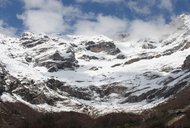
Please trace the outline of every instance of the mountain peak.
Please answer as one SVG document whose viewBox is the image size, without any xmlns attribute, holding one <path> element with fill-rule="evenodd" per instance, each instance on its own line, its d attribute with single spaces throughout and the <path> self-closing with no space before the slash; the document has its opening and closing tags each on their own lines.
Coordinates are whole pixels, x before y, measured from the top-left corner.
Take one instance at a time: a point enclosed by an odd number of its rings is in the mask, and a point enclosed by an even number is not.
<svg viewBox="0 0 190 128">
<path fill-rule="evenodd" d="M 178 17 L 182 28 L 170 34 L 171 36 L 163 37 L 163 40 L 158 42 L 150 38 L 142 40 L 121 42 L 113 40 L 105 36 L 89 36 L 59 35 L 51 35 L 39 34 L 28 32 L 23 33 L 21 37 L 10 39 L 6 37 L 0 37 L 4 41 L 0 42 L 0 95 L 0 99 L 4 101 L 8 100 L 9 102 L 16 101 L 25 103 L 33 108 L 38 110 L 55 111 L 74 111 L 88 114 L 92 116 L 99 116 L 106 113 L 122 111 L 131 112 L 141 111 L 145 109 L 151 108 L 167 99 L 168 97 L 172 96 L 185 86 L 188 86 L 189 77 L 189 72 L 183 71 L 189 68 L 189 58 L 185 57 L 190 55 L 189 34 L 187 34 L 183 27 L 189 22 L 189 16 L 182 16 Z M 175 20 L 175 24 L 180 23 Z M 180 67 L 185 64 L 184 68 Z"/>
<path fill-rule="evenodd" d="M 182 28 L 189 29 L 190 29 L 190 15 L 184 14 L 182 14 L 175 19 L 174 20 L 172 23 L 176 25 L 174 26 L 177 26 L 178 29 L 184 29 Z"/>
</svg>

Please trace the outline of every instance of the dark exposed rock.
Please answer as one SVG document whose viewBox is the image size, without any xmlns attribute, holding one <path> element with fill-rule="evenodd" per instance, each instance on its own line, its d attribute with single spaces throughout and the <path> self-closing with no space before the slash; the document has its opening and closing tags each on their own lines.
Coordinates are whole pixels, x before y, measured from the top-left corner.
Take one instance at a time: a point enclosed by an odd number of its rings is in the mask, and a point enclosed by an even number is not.
<svg viewBox="0 0 190 128">
<path fill-rule="evenodd" d="M 157 47 L 155 46 L 154 45 L 150 43 L 145 43 L 147 44 L 143 44 L 142 48 L 145 49 L 155 49 Z"/>
<path fill-rule="evenodd" d="M 48 40 L 43 38 L 41 39 L 36 39 L 24 41 L 22 44 L 23 46 L 29 48 L 34 47 L 38 45 L 42 44 L 48 41 Z"/>
<path fill-rule="evenodd" d="M 130 96 L 127 98 L 128 99 L 121 103 L 122 104 L 128 102 L 129 103 L 133 103 L 141 101 L 139 100 L 141 99 L 137 96 Z"/>
<path fill-rule="evenodd" d="M 54 100 L 48 97 L 43 93 L 42 93 L 38 95 L 32 99 L 31 103 L 34 104 L 42 104 L 46 103 L 50 105 L 54 105 L 52 104 L 56 101 L 52 101 Z"/>
<path fill-rule="evenodd" d="M 190 55 L 188 55 L 185 60 L 182 66 L 182 68 L 183 70 L 190 69 Z"/>
<path fill-rule="evenodd" d="M 59 89 L 61 89 L 61 91 L 67 92 L 70 96 L 75 97 L 81 99 L 87 100 L 91 100 L 93 98 L 93 94 L 91 93 L 90 92 L 87 88 L 82 88 L 74 87 L 74 88 L 70 86 L 63 86 Z"/>
<path fill-rule="evenodd" d="M 5 77 L 7 73 L 3 65 L 1 63 L 0 66 L 0 81 L 5 78 Z"/>
<path fill-rule="evenodd" d="M 157 58 L 157 56 L 155 56 L 149 55 L 151 56 L 147 55 L 148 56 L 142 56 L 141 58 L 141 56 L 137 58 L 134 58 L 130 59 L 123 64 L 126 65 L 134 63 L 139 61 L 142 60 L 148 59 Z"/>
<path fill-rule="evenodd" d="M 166 91 L 168 87 L 165 86 L 165 87 L 158 89 L 154 89 L 153 92 L 150 92 L 146 99 L 148 100 L 146 101 L 151 101 L 155 98 L 161 98 L 165 91 L 165 89 Z"/>
<path fill-rule="evenodd" d="M 119 59 L 125 59 L 127 57 L 125 55 L 121 54 L 119 54 L 119 56 L 118 54 L 116 58 Z"/>
<path fill-rule="evenodd" d="M 174 70 L 174 68 L 166 65 L 164 66 L 162 66 L 161 69 L 162 72 L 172 72 L 170 71 Z"/>
<path fill-rule="evenodd" d="M 0 64 L 0 96 L 3 92 L 7 92 L 12 93 L 12 91 L 18 87 L 20 83 L 20 81 L 16 78 L 8 73 L 8 72 L 2 64 Z"/>
<path fill-rule="evenodd" d="M 64 56 L 60 56 L 62 55 L 58 52 L 60 51 L 56 51 L 54 54 L 49 57 L 50 59 L 54 60 L 63 61 L 64 60 Z"/>
<path fill-rule="evenodd" d="M 57 69 L 66 69 L 73 70 L 77 67 L 79 66 L 75 63 L 67 61 L 45 61 L 47 62 L 43 62 L 36 64 L 39 66 L 46 66 L 44 67 L 48 68 L 49 73 L 50 72 L 54 72 L 59 70 Z"/>
<path fill-rule="evenodd" d="M 111 55 L 115 55 L 119 53 L 120 53 L 120 51 L 115 45 L 113 42 L 100 42 L 96 43 L 92 42 L 88 42 L 84 45 L 86 45 L 86 49 L 96 53 L 102 52 L 102 51 L 106 52 L 106 53 Z"/>
<path fill-rule="evenodd" d="M 39 38 L 35 38 L 32 33 L 31 33 L 25 32 L 27 33 L 23 33 L 20 39 L 21 42 L 23 46 L 29 48 L 34 47 L 38 45 L 42 44 L 48 41 L 49 41 L 49 37 L 45 35 L 45 36 Z"/>
<path fill-rule="evenodd" d="M 22 99 L 32 104 L 42 104 L 46 103 L 50 105 L 52 105 L 59 99 L 54 100 L 56 99 L 53 99 L 53 97 L 50 97 L 46 95 L 42 92 L 38 91 L 40 90 L 35 90 L 23 87 L 21 87 L 21 88 L 13 92 L 14 93 L 22 97 Z"/>
<path fill-rule="evenodd" d="M 5 83 L 4 79 L 7 74 L 7 73 L 3 65 L 0 64 L 0 94 L 1 96 L 4 91 L 5 93 L 5 85 L 4 87 Z"/>
<path fill-rule="evenodd" d="M 131 59 L 125 62 L 124 65 L 131 64 L 135 62 L 137 62 L 141 60 L 143 58 L 134 58 L 132 59 Z"/>
<path fill-rule="evenodd" d="M 92 85 L 87 88 L 76 87 L 74 86 L 65 85 L 65 83 L 58 80 L 52 79 L 51 79 L 46 82 L 46 84 L 47 86 L 52 89 L 57 91 L 57 89 L 61 90 L 62 91 L 69 93 L 67 94 L 69 95 L 76 98 L 87 100 L 92 100 L 94 98 L 94 94 L 95 92 L 97 96 L 98 95 L 102 98 L 107 96 L 113 93 L 120 94 L 118 95 L 123 96 L 127 90 L 127 87 L 120 85 L 116 82 L 111 84 L 106 85 L 102 85 L 101 87 L 94 86 Z"/>
<path fill-rule="evenodd" d="M 52 89 L 55 90 L 59 89 L 60 90 L 68 93 L 70 96 L 75 97 L 80 99 L 89 100 L 92 98 L 92 93 L 90 93 L 90 90 L 86 88 L 81 88 L 69 86 L 65 85 L 65 83 L 58 80 L 53 79 L 49 79 L 46 83 L 47 86 Z"/>
<path fill-rule="evenodd" d="M 48 70 L 48 72 L 57 72 L 59 70 L 57 66 L 58 65 L 55 65 L 51 66 Z"/>
<path fill-rule="evenodd" d="M 186 40 L 185 40 L 181 43 L 180 43 L 176 46 L 172 47 L 172 48 L 165 51 L 164 51 L 163 55 L 170 55 L 177 51 L 180 51 L 178 50 L 182 51 L 186 49 L 190 48 L 190 42 L 189 42 Z"/>
<path fill-rule="evenodd" d="M 112 68 L 117 67 L 123 65 L 120 63 L 118 64 L 116 64 L 111 66 Z"/>
<path fill-rule="evenodd" d="M 24 32 L 21 36 L 21 40 L 27 40 L 29 37 L 29 35 L 30 37 L 32 33 L 28 32 Z"/>
<path fill-rule="evenodd" d="M 123 95 L 125 96 L 123 97 L 128 97 L 129 96 L 133 93 L 139 92 L 150 88 L 151 87 L 145 87 L 145 88 L 134 90 L 129 91 Z M 133 90 L 135 88 L 134 86 Z"/>
<path fill-rule="evenodd" d="M 168 98 L 168 97 L 175 94 L 179 91 L 184 87 L 187 86 L 188 82 L 186 81 L 183 82 L 175 84 L 176 85 L 172 87 L 165 91 L 166 92 L 162 95 L 164 98 Z"/>
<path fill-rule="evenodd" d="M 0 86 L 0 97 L 4 91 L 5 93 L 5 88 L 1 83 Z"/>
<path fill-rule="evenodd" d="M 20 86 L 20 81 L 16 78 L 10 75 L 8 75 L 6 79 L 10 82 L 8 82 L 6 83 L 7 91 L 12 92 L 12 91 Z"/>
<path fill-rule="evenodd" d="M 25 101 L 30 102 L 31 102 L 34 97 L 38 95 L 36 91 L 35 93 L 33 90 L 33 92 L 27 88 L 24 88 L 24 87 L 14 92 L 15 93 L 18 95 L 20 95 Z"/>
<path fill-rule="evenodd" d="M 116 82 L 106 85 L 103 85 L 102 88 L 103 92 L 102 90 L 103 93 L 101 93 L 105 96 L 107 96 L 113 93 L 115 93 L 121 95 L 121 96 L 124 95 L 128 88 L 124 86 L 120 85 L 120 83 Z"/>
<path fill-rule="evenodd" d="M 45 66 L 48 70 L 50 72 L 55 72 L 59 70 L 60 69 L 66 69 L 73 70 L 78 67 L 79 67 L 78 62 L 75 58 L 75 55 L 73 51 L 69 49 L 67 49 L 66 54 L 68 54 L 67 57 L 66 57 L 59 52 L 60 51 L 55 51 L 55 53 L 51 55 L 42 57 L 43 58 L 37 59 L 36 60 L 36 64 L 34 65 L 39 66 Z"/>
<path fill-rule="evenodd" d="M 98 60 L 99 58 L 95 56 L 82 55 L 79 59 L 83 59 L 87 61 L 94 60 Z"/>
<path fill-rule="evenodd" d="M 28 55 L 27 56 L 26 54 L 25 59 L 27 62 L 32 62 L 32 56 Z"/>
<path fill-rule="evenodd" d="M 153 89 L 149 91 L 138 96 L 134 95 L 130 95 L 126 100 L 122 102 L 122 104 L 127 102 L 130 103 L 140 102 L 144 100 L 148 100 L 149 98 L 149 100 L 155 98 L 154 96 L 151 96 L 159 90 L 157 89 Z"/>
<path fill-rule="evenodd" d="M 169 76 L 163 80 L 158 84 L 161 84 L 166 85 L 175 80 L 176 78 Z"/>
<path fill-rule="evenodd" d="M 94 66 L 89 69 L 90 70 L 97 71 L 99 68 Z"/>
<path fill-rule="evenodd" d="M 146 77 L 146 78 L 150 80 L 155 79 L 161 77 L 161 76 L 152 72 L 146 72 L 142 74 Z"/>
<path fill-rule="evenodd" d="M 180 82 L 174 85 L 173 87 L 169 87 L 165 86 L 163 88 L 157 89 L 153 89 L 146 92 L 138 96 L 134 95 L 129 95 L 133 93 L 130 93 L 126 100 L 122 102 L 122 104 L 125 103 L 129 102 L 130 103 L 140 102 L 144 100 L 147 100 L 149 102 L 153 101 L 154 98 L 160 98 L 162 97 L 167 98 L 175 94 L 177 94 L 177 92 L 178 92 L 186 86 L 190 86 L 189 85 L 187 81 L 182 82 L 180 84 Z"/>
<path fill-rule="evenodd" d="M 87 41 L 89 42 L 85 42 L 85 46 L 95 45 L 96 43 L 92 41 Z"/>
<path fill-rule="evenodd" d="M 65 83 L 63 82 L 58 81 L 60 80 L 50 79 L 46 82 L 46 85 L 51 89 L 56 90 L 61 88 Z"/>
<path fill-rule="evenodd" d="M 91 85 L 90 87 L 89 85 L 89 90 L 93 92 L 95 92 L 101 96 L 103 96 L 104 95 L 101 88 L 97 87 L 98 86 Z"/>
</svg>

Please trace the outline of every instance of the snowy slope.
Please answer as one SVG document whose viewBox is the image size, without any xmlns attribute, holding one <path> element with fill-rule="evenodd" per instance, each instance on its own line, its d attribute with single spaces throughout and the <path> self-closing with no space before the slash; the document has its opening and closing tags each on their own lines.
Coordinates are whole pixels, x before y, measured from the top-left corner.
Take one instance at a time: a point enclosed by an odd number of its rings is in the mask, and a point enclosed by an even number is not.
<svg viewBox="0 0 190 128">
<path fill-rule="evenodd" d="M 36 109 L 51 111 L 75 111 L 85 113 L 92 115 L 97 115 L 105 113 L 123 111 L 129 111 L 138 112 L 144 109 L 150 108 L 164 101 L 170 96 L 189 84 L 188 82 L 190 73 L 181 69 L 183 62 L 190 53 L 190 16 L 182 15 L 170 24 L 177 29 L 172 32 L 159 41 L 155 41 L 151 39 L 141 39 L 137 41 L 132 41 L 122 42 L 108 38 L 102 35 L 92 36 L 55 35 L 36 34 L 28 32 L 24 33 L 20 38 L 14 38 L 0 35 L 0 64 L 5 66 L 7 73 L 3 79 L 4 83 L 0 85 L 5 88 L 1 96 L 1 100 L 14 102 L 19 101 L 23 102 Z M 186 82 L 184 86 L 179 86 L 182 82 Z"/>
</svg>

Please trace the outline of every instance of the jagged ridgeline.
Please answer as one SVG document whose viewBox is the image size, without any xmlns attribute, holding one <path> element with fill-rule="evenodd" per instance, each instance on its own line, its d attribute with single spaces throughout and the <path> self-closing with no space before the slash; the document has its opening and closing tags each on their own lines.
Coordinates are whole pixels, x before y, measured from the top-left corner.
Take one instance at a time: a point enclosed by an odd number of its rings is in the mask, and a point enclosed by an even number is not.
<svg viewBox="0 0 190 128">
<path fill-rule="evenodd" d="M 124 114 L 125 112 L 142 113 L 146 115 L 159 117 L 159 119 L 167 115 L 150 115 L 145 112 L 153 109 L 161 104 L 178 95 L 183 90 L 189 88 L 190 74 L 190 21 L 190 16 L 186 15 L 181 15 L 170 24 L 173 31 L 157 40 L 150 38 L 146 39 L 132 40 L 127 39 L 117 40 L 111 39 L 103 35 L 93 36 L 49 35 L 26 32 L 17 38 L 4 35 L 0 35 L 0 111 L 6 114 L 0 115 L 1 119 L 0 124 L 7 119 L 5 115 L 12 115 L 12 112 L 16 112 L 13 117 L 19 113 L 29 121 L 30 117 L 22 115 L 32 113 L 40 119 L 46 120 L 44 113 L 46 114 L 55 112 L 56 114 L 47 116 L 47 121 L 56 118 L 70 114 L 74 116 L 84 118 L 98 127 L 99 123 L 95 125 L 93 118 L 99 117 L 97 120 L 106 122 L 107 117 L 100 117 L 100 116 L 107 114 L 117 120 L 120 116 L 109 114 L 123 112 L 123 120 L 131 119 L 132 124 L 126 124 L 126 126 L 141 125 L 145 115 L 128 114 Z M 174 108 L 171 115 L 176 113 L 176 109 L 180 109 L 180 113 L 173 119 L 169 120 L 171 122 L 164 122 L 164 126 L 172 127 L 177 119 L 182 119 L 188 115 L 180 114 L 189 111 L 188 105 L 185 101 L 183 108 Z M 20 112 L 9 107 L 14 105 L 16 109 L 23 108 Z M 2 124 L 8 127 L 10 124 L 6 121 Z M 71 111 L 81 113 L 81 115 L 76 113 L 68 113 Z M 156 108 L 155 111 L 160 111 L 160 108 Z M 86 123 L 85 127 L 90 127 Z M 138 124 L 132 123 L 137 121 Z M 20 120 L 20 116 L 16 118 Z M 175 102 L 179 102 L 177 99 Z"/>
</svg>

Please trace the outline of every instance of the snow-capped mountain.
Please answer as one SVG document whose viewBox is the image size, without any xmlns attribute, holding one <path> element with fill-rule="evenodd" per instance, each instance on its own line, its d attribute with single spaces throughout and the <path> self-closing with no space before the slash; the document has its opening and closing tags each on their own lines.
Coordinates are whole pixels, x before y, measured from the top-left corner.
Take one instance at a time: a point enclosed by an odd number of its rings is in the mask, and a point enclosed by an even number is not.
<svg viewBox="0 0 190 128">
<path fill-rule="evenodd" d="M 189 86 L 190 76 L 190 57 L 186 57 L 190 54 L 190 16 L 186 15 L 182 15 L 169 24 L 173 31 L 159 40 L 150 39 L 140 39 L 137 41 L 130 40 L 126 41 L 120 41 L 111 39 L 102 35 L 94 36 L 53 35 L 37 34 L 27 32 L 22 34 L 22 36 L 17 38 L 4 35 L 0 35 L 0 94 L 2 102 L 21 102 L 31 107 L 40 111 L 73 111 L 87 114 L 93 116 L 98 116 L 102 114 L 114 112 L 138 112 L 155 106 L 163 102 L 187 86 Z"/>
</svg>

